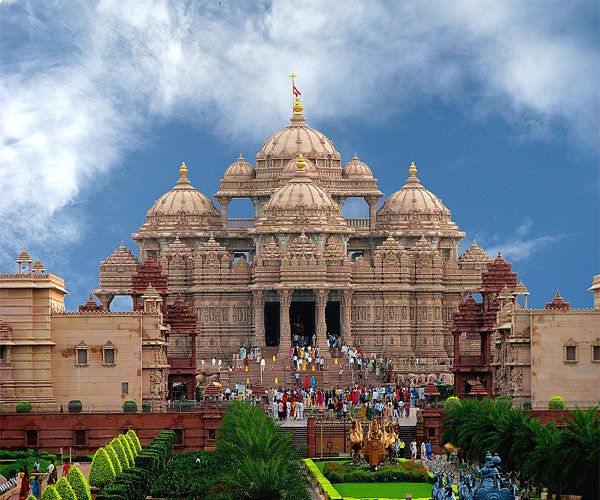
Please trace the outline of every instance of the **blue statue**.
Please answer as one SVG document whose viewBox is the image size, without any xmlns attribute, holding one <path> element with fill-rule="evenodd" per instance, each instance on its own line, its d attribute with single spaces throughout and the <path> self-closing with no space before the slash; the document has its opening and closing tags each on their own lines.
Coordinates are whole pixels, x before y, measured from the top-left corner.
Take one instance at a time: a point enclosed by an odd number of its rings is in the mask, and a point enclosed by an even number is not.
<svg viewBox="0 0 600 500">
<path fill-rule="evenodd" d="M 510 490 L 504 485 L 497 466 L 502 462 L 498 455 L 492 456 L 488 450 L 485 459 L 485 465 L 477 470 L 480 477 L 480 484 L 475 488 L 474 497 L 478 500 L 514 500 L 516 492 L 516 486 Z"/>
</svg>

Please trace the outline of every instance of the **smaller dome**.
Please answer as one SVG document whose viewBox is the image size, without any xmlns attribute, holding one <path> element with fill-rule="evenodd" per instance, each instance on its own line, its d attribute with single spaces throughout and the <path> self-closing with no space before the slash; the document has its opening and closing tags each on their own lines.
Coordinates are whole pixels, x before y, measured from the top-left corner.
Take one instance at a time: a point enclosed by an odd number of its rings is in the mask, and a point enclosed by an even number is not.
<svg viewBox="0 0 600 500">
<path fill-rule="evenodd" d="M 417 170 L 413 161 L 409 170 L 410 176 L 403 187 L 391 195 L 385 202 L 378 212 L 383 215 L 387 214 L 408 215 L 438 215 L 449 218 L 450 212 L 443 204 L 441 200 L 434 194 L 422 186 L 418 177 L 416 177 Z"/>
<path fill-rule="evenodd" d="M 291 177 L 295 176 L 298 169 L 297 164 L 297 158 L 294 158 L 287 163 L 283 170 L 283 176 Z M 317 169 L 313 162 L 303 157 L 304 165 L 303 169 L 307 176 L 312 177 L 318 175 Z"/>
<path fill-rule="evenodd" d="M 180 172 L 181 176 L 174 187 L 169 191 L 161 196 L 147 212 L 147 218 L 152 218 L 161 219 L 167 217 L 198 217 L 219 218 L 220 214 L 208 197 L 195 189 L 191 184 L 187 176 L 188 169 L 183 162 Z"/>
<path fill-rule="evenodd" d="M 255 171 L 251 164 L 245 161 L 241 153 L 239 159 L 228 167 L 224 175 L 227 178 L 235 177 L 236 178 L 255 178 Z"/>
<path fill-rule="evenodd" d="M 367 178 L 372 179 L 373 175 L 371 170 L 366 163 L 360 161 L 356 153 L 355 154 L 351 161 L 346 164 L 343 168 L 342 175 L 343 178 L 349 178 L 362 179 Z"/>
</svg>

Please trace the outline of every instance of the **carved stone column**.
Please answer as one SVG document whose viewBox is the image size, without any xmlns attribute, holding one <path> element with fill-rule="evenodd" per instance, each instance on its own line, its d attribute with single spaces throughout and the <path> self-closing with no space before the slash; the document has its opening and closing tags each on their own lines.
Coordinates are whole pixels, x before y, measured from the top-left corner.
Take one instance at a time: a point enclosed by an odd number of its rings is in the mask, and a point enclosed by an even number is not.
<svg viewBox="0 0 600 500">
<path fill-rule="evenodd" d="M 228 206 L 231 202 L 231 198 L 225 197 L 218 200 L 220 202 L 221 206 L 221 217 L 223 225 L 225 226 L 227 225 L 228 215 Z"/>
<path fill-rule="evenodd" d="M 255 329 L 255 334 L 254 345 L 261 347 L 265 346 L 266 341 L 265 337 L 264 318 L 264 290 L 255 290 L 253 293 L 253 304 L 254 312 L 253 310 Z"/>
<path fill-rule="evenodd" d="M 321 350 L 325 349 L 327 344 L 326 339 L 327 326 L 326 325 L 326 308 L 329 292 L 328 290 L 316 290 L 317 319 L 316 336 L 316 344 Z"/>
<path fill-rule="evenodd" d="M 370 197 L 366 197 L 368 198 L 365 198 L 367 203 L 369 207 L 369 225 L 370 229 L 374 229 L 375 228 L 376 220 L 376 212 L 377 198 Z"/>
<path fill-rule="evenodd" d="M 292 299 L 293 290 L 279 290 L 280 308 L 280 333 L 279 354 L 285 356 L 289 355 L 289 350 L 291 346 L 291 332 L 289 312 Z"/>
<path fill-rule="evenodd" d="M 353 292 L 350 290 L 342 290 L 341 294 L 342 314 L 341 334 L 342 342 L 343 343 L 350 341 L 351 337 L 351 312 L 352 296 Z"/>
</svg>

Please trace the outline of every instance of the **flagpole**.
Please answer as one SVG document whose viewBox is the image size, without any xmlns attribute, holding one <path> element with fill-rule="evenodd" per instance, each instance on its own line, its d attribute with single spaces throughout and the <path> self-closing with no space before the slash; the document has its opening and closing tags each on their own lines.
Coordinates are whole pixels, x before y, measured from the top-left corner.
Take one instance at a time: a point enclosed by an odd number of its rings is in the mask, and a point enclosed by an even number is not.
<svg viewBox="0 0 600 500">
<path fill-rule="evenodd" d="M 297 75 L 295 73 L 291 73 L 289 76 L 291 79 L 292 89 L 291 87 L 292 93 L 292 107 L 294 104 L 294 91 L 295 83 L 294 79 Z"/>
</svg>

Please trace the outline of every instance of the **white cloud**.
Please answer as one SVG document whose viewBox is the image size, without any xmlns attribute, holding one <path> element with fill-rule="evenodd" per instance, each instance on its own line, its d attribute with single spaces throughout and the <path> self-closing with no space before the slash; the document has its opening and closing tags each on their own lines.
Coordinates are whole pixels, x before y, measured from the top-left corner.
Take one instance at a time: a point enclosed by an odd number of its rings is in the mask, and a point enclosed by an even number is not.
<svg viewBox="0 0 600 500">
<path fill-rule="evenodd" d="M 533 227 L 533 220 L 530 216 L 526 216 L 522 224 L 519 225 L 515 230 L 515 235 L 520 236 L 525 236 L 530 233 Z"/>
<path fill-rule="evenodd" d="M 497 232 L 492 234 L 484 232 L 476 232 L 475 236 L 477 241 L 486 251 L 490 256 L 494 257 L 499 251 L 506 260 L 515 262 L 527 260 L 536 253 L 563 239 L 565 235 L 561 234 L 534 236 L 530 236 L 534 225 L 534 221 L 530 216 L 526 216 L 521 224 L 516 227 L 512 235 L 506 236 Z M 464 245 L 464 251 L 470 245 L 470 241 L 462 240 L 461 249 Z"/>
<path fill-rule="evenodd" d="M 118 164 L 125 151 L 138 143 L 154 122 L 176 118 L 206 125 L 222 136 L 247 141 L 263 138 L 290 114 L 288 72 L 297 72 L 308 116 L 313 123 L 319 118 L 352 119 L 385 116 L 403 106 L 433 96 L 472 102 L 471 112 L 500 113 L 510 121 L 529 124 L 532 132 L 559 120 L 587 145 L 595 140 L 597 127 L 597 74 L 590 70 L 596 60 L 596 47 L 579 34 L 577 12 L 559 2 L 550 9 L 542 2 L 486 2 L 474 1 L 417 3 L 403 2 L 360 3 L 309 1 L 183 3 L 167 0 L 124 2 L 113 0 L 41 4 L 33 1 L 20 3 L 4 2 L 0 6 L 7 42 L 3 51 L 0 102 L 0 217 L 4 225 L 2 244 L 15 240 L 42 241 L 57 226 L 56 214 L 74 202 L 82 188 Z M 479 90 L 466 93 L 466 86 Z"/>
</svg>

